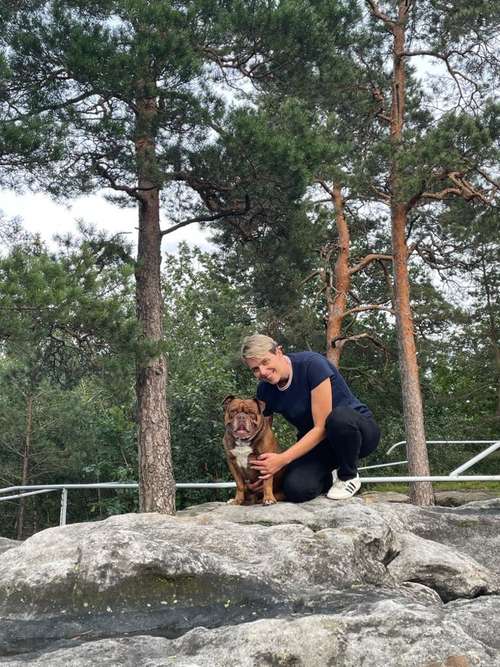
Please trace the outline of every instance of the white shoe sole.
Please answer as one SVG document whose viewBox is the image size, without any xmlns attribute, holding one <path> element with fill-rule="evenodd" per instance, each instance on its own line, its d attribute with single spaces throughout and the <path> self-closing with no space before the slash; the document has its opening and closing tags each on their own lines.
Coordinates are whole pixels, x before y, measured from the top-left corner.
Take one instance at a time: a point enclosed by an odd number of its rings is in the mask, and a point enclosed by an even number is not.
<svg viewBox="0 0 500 667">
<path fill-rule="evenodd" d="M 354 479 L 342 481 L 340 480 L 333 485 L 326 495 L 329 499 L 338 500 L 344 499 L 348 499 L 352 497 L 358 492 L 361 487 L 361 482 L 360 484 L 359 478 L 352 478 Z"/>
</svg>

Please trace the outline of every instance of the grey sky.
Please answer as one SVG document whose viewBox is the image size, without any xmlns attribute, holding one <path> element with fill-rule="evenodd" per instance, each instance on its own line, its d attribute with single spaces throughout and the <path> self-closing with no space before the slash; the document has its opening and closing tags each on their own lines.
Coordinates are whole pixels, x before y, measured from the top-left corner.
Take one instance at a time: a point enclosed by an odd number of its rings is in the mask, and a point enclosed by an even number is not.
<svg viewBox="0 0 500 667">
<path fill-rule="evenodd" d="M 111 233 L 126 232 L 129 240 L 135 243 L 137 232 L 137 212 L 135 208 L 121 208 L 110 203 L 97 194 L 78 198 L 72 201 L 70 205 L 63 205 L 56 202 L 48 196 L 40 193 L 27 193 L 21 194 L 5 189 L 0 191 L 0 209 L 7 218 L 19 217 L 22 221 L 23 227 L 32 232 L 39 232 L 42 238 L 50 243 L 55 234 L 74 233 L 77 229 L 77 220 L 82 218 L 85 222 L 94 224 L 97 229 L 104 229 Z M 174 252 L 179 242 L 184 241 L 192 245 L 208 248 L 207 233 L 195 224 L 182 228 L 166 237 L 162 246 L 164 251 Z"/>
</svg>

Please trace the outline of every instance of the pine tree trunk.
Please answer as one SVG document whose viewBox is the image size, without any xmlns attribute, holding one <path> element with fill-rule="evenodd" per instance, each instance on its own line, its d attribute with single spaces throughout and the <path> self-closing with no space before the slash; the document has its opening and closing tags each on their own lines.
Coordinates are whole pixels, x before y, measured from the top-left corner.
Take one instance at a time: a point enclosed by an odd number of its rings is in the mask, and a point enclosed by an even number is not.
<svg viewBox="0 0 500 667">
<path fill-rule="evenodd" d="M 335 271 L 334 290 L 328 283 L 326 291 L 328 319 L 326 331 L 327 359 L 338 368 L 342 351 L 342 345 L 333 346 L 332 342 L 342 334 L 342 326 L 346 311 L 347 297 L 350 287 L 349 259 L 350 249 L 350 237 L 349 230 L 345 216 L 344 202 L 340 186 L 334 184 L 332 191 L 335 210 L 336 227 L 338 236 L 338 253 L 335 265 Z"/>
<path fill-rule="evenodd" d="M 391 113 L 391 142 L 393 148 L 391 170 L 391 219 L 396 318 L 403 405 L 409 473 L 412 476 L 429 476 L 430 472 L 426 443 L 422 401 L 417 360 L 413 320 L 410 301 L 410 290 L 408 268 L 408 253 L 406 241 L 407 209 L 401 194 L 401 177 L 399 161 L 399 154 L 404 124 L 405 98 L 405 85 L 406 81 L 404 57 L 405 43 L 405 28 L 408 15 L 408 6 L 406 0 L 398 0 L 398 21 L 393 23 L 392 30 L 394 38 L 393 83 Z M 420 505 L 434 505 L 433 485 L 429 482 L 410 483 L 410 498 L 413 503 Z"/>
<path fill-rule="evenodd" d="M 406 222 L 405 205 L 395 203 L 393 207 L 392 232 L 393 262 L 396 320 L 405 430 L 407 445 L 408 468 L 410 476 L 428 476 L 430 472 L 426 443 L 421 393 L 415 341 L 413 320 L 410 303 L 409 279 L 407 261 L 407 247 L 405 238 Z M 410 500 L 419 505 L 431 505 L 435 503 L 431 482 L 410 483 Z"/>
<path fill-rule="evenodd" d="M 166 397 L 167 367 L 165 356 L 160 349 L 163 339 L 163 302 L 160 277 L 161 261 L 161 237 L 159 215 L 160 206 L 158 180 L 155 171 L 155 145 L 157 109 L 155 96 L 138 96 L 137 105 L 136 155 L 138 174 L 138 184 L 142 199 L 139 205 L 139 221 L 138 254 L 136 272 L 136 305 L 143 346 L 137 361 L 138 441 L 139 459 L 139 491 L 140 511 L 175 514 L 175 482 L 173 476 L 170 442 L 170 428 Z M 142 90 L 147 90 L 143 83 Z"/>
<path fill-rule="evenodd" d="M 500 348 L 498 342 L 499 338 L 498 333 L 498 329 L 495 317 L 494 298 L 491 294 L 491 289 L 486 268 L 484 253 L 481 259 L 482 278 L 482 282 L 485 291 L 488 317 L 489 323 L 489 336 L 494 353 L 495 361 L 497 400 L 495 414 L 496 419 L 500 420 Z"/>
<path fill-rule="evenodd" d="M 29 479 L 29 472 L 31 451 L 32 433 L 33 405 L 33 398 L 30 393 L 27 398 L 26 411 L 26 424 L 25 439 L 22 462 L 21 486 L 27 486 Z M 17 539 L 20 540 L 23 538 L 24 527 L 25 505 L 25 497 L 20 498 L 17 520 Z"/>
</svg>

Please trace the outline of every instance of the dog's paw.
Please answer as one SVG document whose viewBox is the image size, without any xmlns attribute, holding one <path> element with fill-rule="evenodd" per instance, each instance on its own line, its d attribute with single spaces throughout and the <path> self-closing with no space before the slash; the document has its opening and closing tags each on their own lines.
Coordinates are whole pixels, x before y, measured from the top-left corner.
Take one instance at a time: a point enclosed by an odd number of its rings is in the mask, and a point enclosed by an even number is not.
<svg viewBox="0 0 500 667">
<path fill-rule="evenodd" d="M 263 505 L 267 506 L 268 505 L 276 504 L 277 503 L 276 499 L 272 498 L 273 499 L 264 499 L 263 501 Z"/>
<path fill-rule="evenodd" d="M 232 498 L 227 501 L 226 504 L 233 505 L 242 505 L 244 502 L 244 500 L 241 500 L 237 498 Z"/>
</svg>

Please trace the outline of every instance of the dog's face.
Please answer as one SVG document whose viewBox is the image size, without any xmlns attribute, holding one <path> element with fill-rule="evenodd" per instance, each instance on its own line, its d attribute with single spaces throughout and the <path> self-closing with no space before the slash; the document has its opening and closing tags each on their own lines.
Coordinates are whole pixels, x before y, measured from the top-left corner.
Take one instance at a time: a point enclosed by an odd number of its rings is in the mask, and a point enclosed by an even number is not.
<svg viewBox="0 0 500 667">
<path fill-rule="evenodd" d="M 245 399 L 232 396 L 227 396 L 223 403 L 224 411 L 224 422 L 226 427 L 226 431 L 236 439 L 241 440 L 252 440 L 255 436 L 262 428 L 264 419 L 263 412 L 263 408 L 264 404 L 256 399 Z"/>
</svg>

